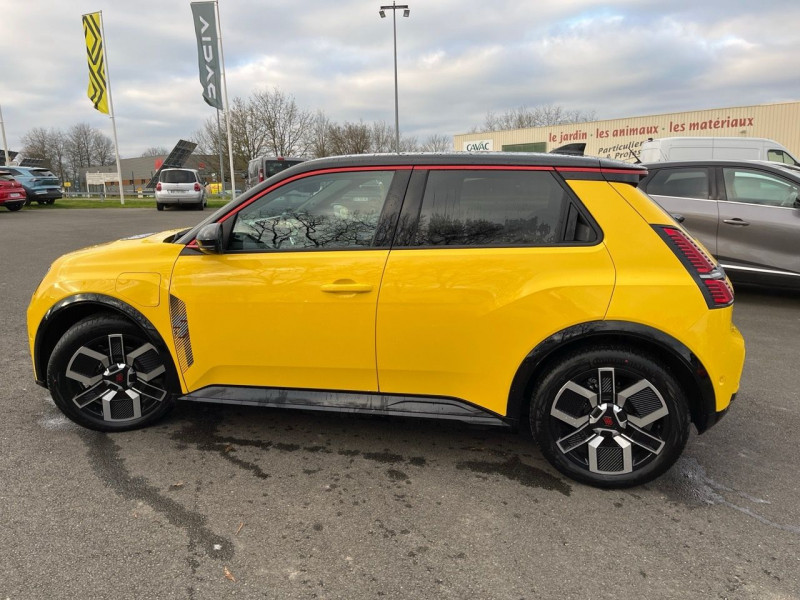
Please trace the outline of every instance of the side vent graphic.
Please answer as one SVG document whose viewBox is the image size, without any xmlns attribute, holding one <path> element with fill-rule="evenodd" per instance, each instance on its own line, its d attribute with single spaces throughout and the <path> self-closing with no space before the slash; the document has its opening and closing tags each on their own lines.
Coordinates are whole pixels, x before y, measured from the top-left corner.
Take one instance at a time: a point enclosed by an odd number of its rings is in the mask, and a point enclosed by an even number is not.
<svg viewBox="0 0 800 600">
<path fill-rule="evenodd" d="M 184 372 L 193 365 L 193 356 L 188 323 L 185 303 L 181 300 L 174 296 L 170 295 L 170 307 L 171 323 L 174 341 L 180 365 L 181 371 Z"/>
</svg>

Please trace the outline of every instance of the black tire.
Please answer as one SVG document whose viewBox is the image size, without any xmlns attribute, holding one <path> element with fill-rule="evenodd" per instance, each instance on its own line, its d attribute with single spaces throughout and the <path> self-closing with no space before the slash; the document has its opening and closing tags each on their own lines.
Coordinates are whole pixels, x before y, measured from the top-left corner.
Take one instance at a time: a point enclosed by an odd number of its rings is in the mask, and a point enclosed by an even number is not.
<svg viewBox="0 0 800 600">
<path fill-rule="evenodd" d="M 9 211 L 14 212 L 21 210 L 25 204 L 22 202 L 18 203 L 12 204 L 6 204 L 4 205 Z"/>
<path fill-rule="evenodd" d="M 46 200 L 37 200 L 37 204 L 41 205 L 45 205 L 46 204 Z"/>
<path fill-rule="evenodd" d="M 598 487 L 619 488 L 639 485 L 658 477 L 671 467 L 683 451 L 689 435 L 690 419 L 685 393 L 673 375 L 652 357 L 637 350 L 621 346 L 607 346 L 576 351 L 558 361 L 534 387 L 531 402 L 530 419 L 532 432 L 545 456 L 555 468 L 572 479 Z"/>
<path fill-rule="evenodd" d="M 156 207 L 158 211 L 163 211 L 164 209 L 164 204 L 159 202 L 156 202 Z"/>
<path fill-rule="evenodd" d="M 56 345 L 50 357 L 47 372 L 48 387 L 55 403 L 68 418 L 85 427 L 100 431 L 123 431 L 143 427 L 156 422 L 170 411 L 174 404 L 174 397 L 180 390 L 176 372 L 169 354 L 152 343 L 139 327 L 124 319 L 108 315 L 99 315 L 79 322 L 69 329 Z"/>
</svg>

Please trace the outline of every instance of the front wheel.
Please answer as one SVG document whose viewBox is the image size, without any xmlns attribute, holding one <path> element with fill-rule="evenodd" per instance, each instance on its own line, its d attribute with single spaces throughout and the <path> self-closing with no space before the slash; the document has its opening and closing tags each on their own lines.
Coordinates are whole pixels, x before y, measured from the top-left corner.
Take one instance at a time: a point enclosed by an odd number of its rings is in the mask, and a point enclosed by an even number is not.
<svg viewBox="0 0 800 600">
<path fill-rule="evenodd" d="M 656 478 L 670 468 L 680 455 L 688 438 L 690 422 L 685 394 L 675 377 L 652 357 L 631 348 L 612 346 L 581 350 L 562 358 L 534 388 L 530 409 L 531 428 L 545 457 L 560 471 L 571 478 L 597 487 L 618 488 L 639 485 Z"/>
<path fill-rule="evenodd" d="M 56 345 L 48 363 L 47 380 L 54 402 L 67 417 L 85 427 L 101 431 L 122 431 L 150 425 L 165 415 L 172 408 L 174 395 L 179 392 L 178 380 L 169 355 L 152 344 L 140 329 L 127 320 L 108 315 L 86 318 L 69 329 Z"/>
</svg>

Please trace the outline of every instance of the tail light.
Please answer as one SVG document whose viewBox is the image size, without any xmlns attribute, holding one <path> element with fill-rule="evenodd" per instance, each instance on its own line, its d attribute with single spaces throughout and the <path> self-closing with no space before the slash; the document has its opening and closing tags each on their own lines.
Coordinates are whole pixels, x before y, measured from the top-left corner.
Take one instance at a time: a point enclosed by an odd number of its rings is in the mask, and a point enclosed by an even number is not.
<svg viewBox="0 0 800 600">
<path fill-rule="evenodd" d="M 681 229 L 671 226 L 653 226 L 656 231 L 673 251 L 695 280 L 706 301 L 709 308 L 720 308 L 730 306 L 734 300 L 733 290 L 728 282 L 723 269 L 718 265 Z"/>
<path fill-rule="evenodd" d="M 195 182 L 194 187 L 194 191 L 198 192 L 201 191 L 201 187 L 199 183 L 197 182 Z"/>
<path fill-rule="evenodd" d="M 162 186 L 161 182 L 158 182 L 156 186 L 156 191 L 160 191 L 162 190 Z"/>
</svg>

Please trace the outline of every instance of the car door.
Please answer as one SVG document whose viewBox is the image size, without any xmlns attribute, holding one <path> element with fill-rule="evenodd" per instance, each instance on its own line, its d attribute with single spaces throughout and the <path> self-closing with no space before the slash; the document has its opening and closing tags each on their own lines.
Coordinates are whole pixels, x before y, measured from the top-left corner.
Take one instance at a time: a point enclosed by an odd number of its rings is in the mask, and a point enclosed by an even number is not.
<svg viewBox="0 0 800 600">
<path fill-rule="evenodd" d="M 375 313 L 380 282 L 388 254 L 389 240 L 385 233 L 392 230 L 398 214 L 390 208 L 400 202 L 410 171 L 394 170 L 342 169 L 295 177 L 273 188 L 222 220 L 228 239 L 225 251 L 216 255 L 186 251 L 176 262 L 169 291 L 180 313 L 185 306 L 185 318 L 176 326 L 186 328 L 191 347 L 191 366 L 182 363 L 183 379 L 190 392 L 211 385 L 370 391 L 377 391 L 375 352 Z"/>
<path fill-rule="evenodd" d="M 380 393 L 435 396 L 460 399 L 504 415 L 514 373 L 535 344 L 566 325 L 601 318 L 607 308 L 614 282 L 614 268 L 608 253 L 569 191 L 552 172 L 547 170 L 415 167 L 381 287 L 376 334 Z M 565 244 L 562 240 L 569 223 L 581 239 Z"/>
<path fill-rule="evenodd" d="M 719 202 L 720 222 L 718 241 L 718 257 L 728 271 L 778 272 L 800 274 L 800 254 L 797 250 L 800 237 L 800 210 L 795 203 L 800 191 L 800 185 L 771 171 L 750 167 L 721 167 L 721 174 L 725 190 L 725 199 Z"/>
<path fill-rule="evenodd" d="M 719 214 L 714 192 L 714 183 L 711 168 L 699 166 L 673 167 L 658 169 L 646 185 L 646 192 L 663 208 L 672 215 L 683 217 L 682 225 L 712 253 L 716 256 Z"/>
</svg>

